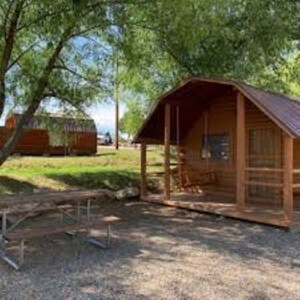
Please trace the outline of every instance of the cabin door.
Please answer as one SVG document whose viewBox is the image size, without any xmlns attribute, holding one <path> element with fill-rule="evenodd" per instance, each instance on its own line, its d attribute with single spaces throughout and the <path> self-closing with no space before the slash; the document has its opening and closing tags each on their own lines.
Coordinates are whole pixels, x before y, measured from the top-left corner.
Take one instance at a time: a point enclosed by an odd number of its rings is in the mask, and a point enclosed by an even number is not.
<svg viewBox="0 0 300 300">
<path fill-rule="evenodd" d="M 268 128 L 248 129 L 248 154 L 247 165 L 252 168 L 280 168 L 280 144 L 280 131 L 276 128 Z M 247 191 L 247 195 L 250 200 L 269 199 L 276 202 L 280 201 L 280 189 L 268 186 L 261 186 L 249 185 Z M 276 183 L 280 182 L 280 178 L 278 178 L 279 173 L 267 172 L 248 172 L 248 180 L 253 182 L 266 183 Z"/>
</svg>

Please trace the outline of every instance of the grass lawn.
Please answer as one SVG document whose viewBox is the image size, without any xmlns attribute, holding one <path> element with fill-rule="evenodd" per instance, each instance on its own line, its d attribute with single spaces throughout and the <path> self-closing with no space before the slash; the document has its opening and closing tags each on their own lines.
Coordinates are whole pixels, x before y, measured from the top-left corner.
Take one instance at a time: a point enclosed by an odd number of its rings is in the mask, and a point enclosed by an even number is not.
<svg viewBox="0 0 300 300">
<path fill-rule="evenodd" d="M 62 190 L 84 188 L 109 188 L 115 190 L 130 186 L 137 186 L 139 183 L 139 171 L 140 151 L 136 149 L 122 149 L 118 151 L 106 148 L 101 148 L 96 156 L 58 157 L 46 157 L 28 156 L 21 157 L 12 156 L 0 169 L 0 194 L 15 193 L 32 192 L 38 189 L 45 189 Z M 156 150 L 148 150 L 148 163 L 157 163 L 162 162 L 162 157 L 160 152 Z"/>
</svg>

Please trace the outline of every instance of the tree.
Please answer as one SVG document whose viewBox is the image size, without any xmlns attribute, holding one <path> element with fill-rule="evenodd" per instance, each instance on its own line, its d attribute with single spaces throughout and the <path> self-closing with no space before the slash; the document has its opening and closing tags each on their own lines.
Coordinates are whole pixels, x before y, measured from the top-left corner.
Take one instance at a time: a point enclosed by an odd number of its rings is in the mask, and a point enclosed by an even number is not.
<svg viewBox="0 0 300 300">
<path fill-rule="evenodd" d="M 116 29 L 130 23 L 126 9 L 145 4 L 141 0 L 121 1 L 109 0 L 105 1 L 97 0 L 3 0 L 0 5 L 0 25 L 1 29 L 0 50 L 0 118 L 7 106 L 21 106 L 25 111 L 12 134 L 0 151 L 0 165 L 3 164 L 16 145 L 21 135 L 23 127 L 40 106 L 44 102 L 53 97 L 77 107 L 81 108 L 90 103 L 96 98 L 108 92 L 110 83 L 106 79 L 107 57 L 111 56 L 111 47 L 116 37 Z M 115 43 L 115 48 L 123 45 Z"/>
<path fill-rule="evenodd" d="M 149 18 L 153 23 L 145 22 L 145 28 L 137 27 L 129 28 L 135 33 L 126 33 L 131 36 L 127 50 L 137 57 L 131 61 L 127 84 L 137 92 L 147 94 L 149 99 L 154 99 L 160 94 L 184 78 L 192 76 L 207 76 L 222 77 L 241 80 L 280 92 L 289 92 L 289 87 L 278 72 L 295 49 L 299 46 L 300 37 L 299 12 L 300 8 L 299 1 L 295 0 L 288 1 L 284 0 L 272 1 L 250 0 L 241 1 L 237 0 L 181 0 L 176 1 L 159 1 L 146 12 L 142 12 L 142 18 Z"/>
<path fill-rule="evenodd" d="M 136 99 L 127 102 L 127 110 L 122 118 L 120 122 L 120 128 L 121 132 L 128 134 L 128 138 L 129 140 L 134 136 L 138 129 L 141 125 L 145 117 L 145 109 L 142 104 L 142 101 L 136 100 Z"/>
<path fill-rule="evenodd" d="M 0 117 L 8 105 L 21 106 L 24 110 L 23 116 L 9 139 L 0 150 L 0 166 L 4 162 L 19 140 L 24 125 L 42 104 L 54 97 L 81 109 L 96 99 L 112 97 L 113 91 L 113 70 L 111 63 L 115 58 L 113 53 L 117 53 L 124 80 L 119 80 L 126 90 L 130 90 L 134 98 L 142 99 L 142 107 L 149 107 L 154 98 L 183 78 L 193 75 L 228 77 L 266 85 L 270 83 L 265 77 L 272 78 L 271 83 L 279 81 L 286 85 L 279 77 L 279 70 L 283 70 L 283 62 L 288 60 L 292 50 L 299 45 L 299 6 L 297 0 L 262 1 L 258 0 L 156 0 L 150 1 L 138 0 L 4 0 L 0 4 L 0 25 L 1 29 L 0 50 Z M 278 86 L 273 84 L 274 90 Z M 269 73 L 273 76 L 264 76 Z"/>
</svg>

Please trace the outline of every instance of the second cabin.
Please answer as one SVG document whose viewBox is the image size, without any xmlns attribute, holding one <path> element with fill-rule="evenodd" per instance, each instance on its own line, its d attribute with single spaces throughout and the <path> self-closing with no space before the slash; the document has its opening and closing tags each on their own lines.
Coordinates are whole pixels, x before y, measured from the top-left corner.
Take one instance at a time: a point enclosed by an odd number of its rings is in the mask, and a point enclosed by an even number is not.
<svg viewBox="0 0 300 300">
<path fill-rule="evenodd" d="M 97 130 L 94 120 L 88 117 L 72 117 L 61 114 L 49 114 L 45 115 L 35 115 L 24 126 L 20 140 L 14 150 L 14 153 L 25 155 L 68 155 L 72 154 L 81 155 L 94 155 L 97 151 Z M 9 139 L 21 116 L 21 114 L 15 113 L 11 113 L 6 117 L 5 127 L 0 127 L 0 147 Z"/>
</svg>

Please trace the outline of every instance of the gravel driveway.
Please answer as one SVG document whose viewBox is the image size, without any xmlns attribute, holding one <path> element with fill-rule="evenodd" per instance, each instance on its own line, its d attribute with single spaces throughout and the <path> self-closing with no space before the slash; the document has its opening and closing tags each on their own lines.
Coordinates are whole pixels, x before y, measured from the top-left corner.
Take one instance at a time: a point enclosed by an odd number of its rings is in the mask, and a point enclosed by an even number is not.
<svg viewBox="0 0 300 300">
<path fill-rule="evenodd" d="M 294 234 L 275 228 L 215 217 L 210 215 L 193 213 L 166 207 L 138 202 L 133 203 L 105 202 L 102 207 L 103 214 L 115 214 L 122 218 L 123 222 L 113 227 L 114 236 L 111 250 L 100 250 L 90 245 L 84 245 L 76 240 L 59 235 L 32 241 L 27 246 L 26 264 L 22 272 L 15 272 L 0 263 L 0 299 L 7 299 L 300 299 L 300 268 L 291 266 L 291 259 L 300 258 L 300 234 Z"/>
</svg>

